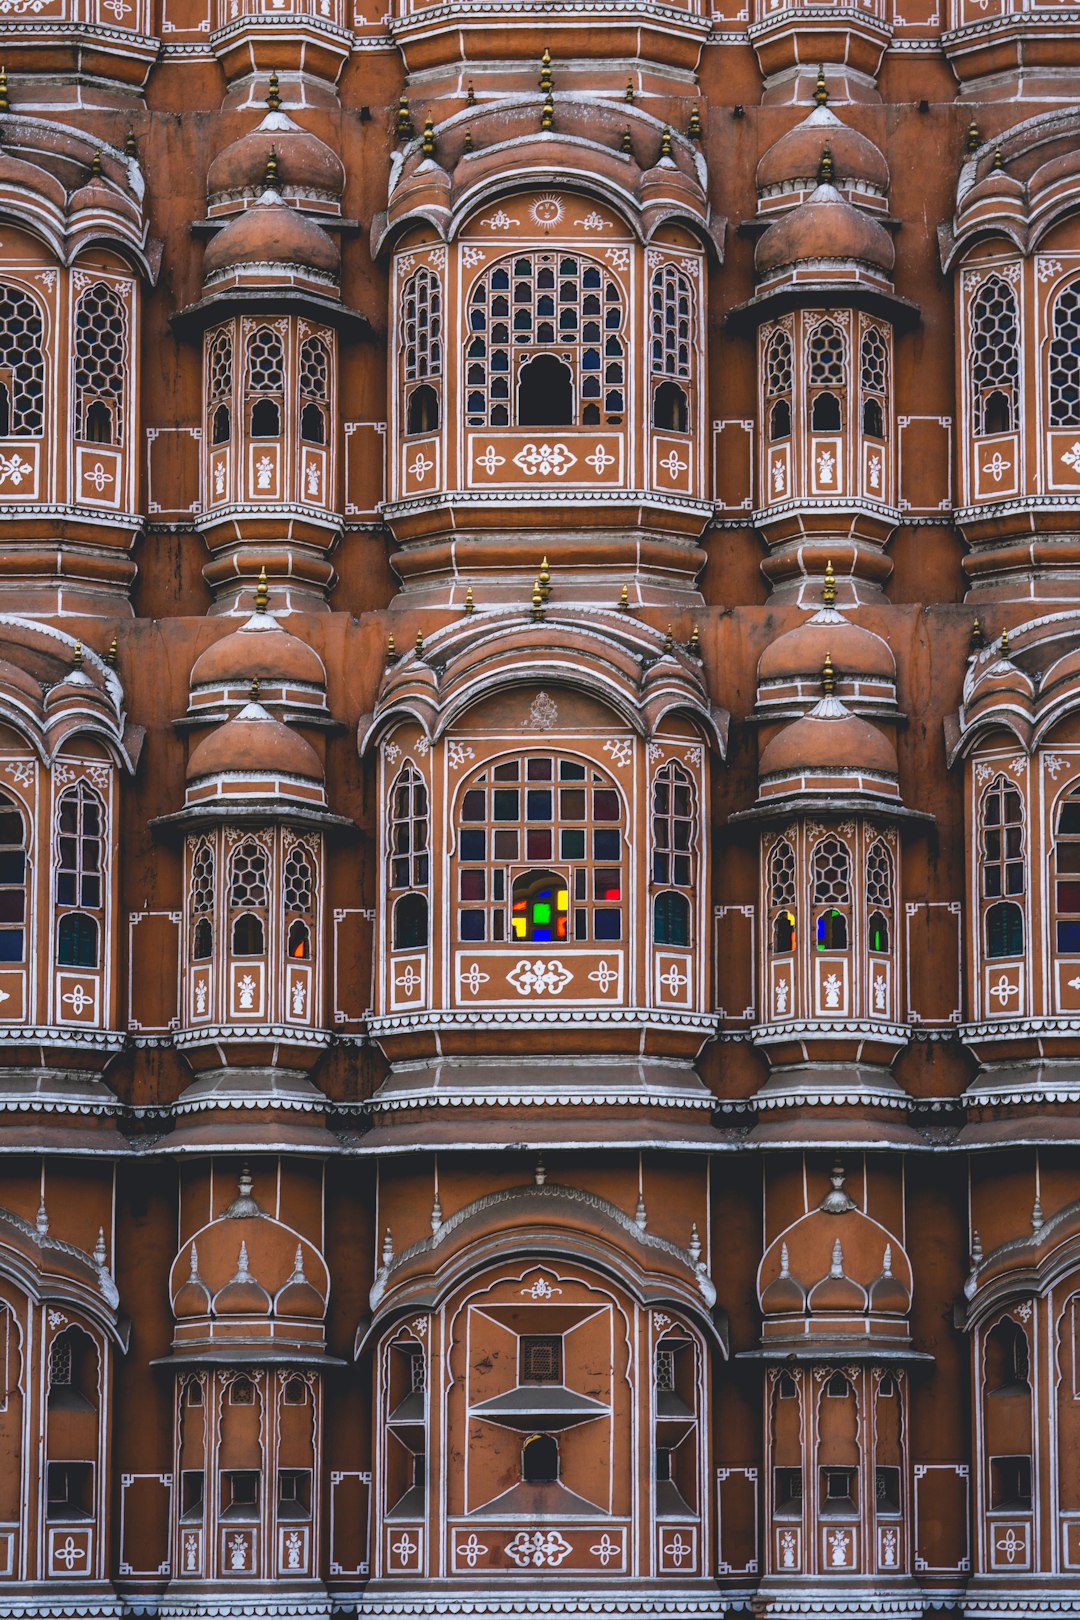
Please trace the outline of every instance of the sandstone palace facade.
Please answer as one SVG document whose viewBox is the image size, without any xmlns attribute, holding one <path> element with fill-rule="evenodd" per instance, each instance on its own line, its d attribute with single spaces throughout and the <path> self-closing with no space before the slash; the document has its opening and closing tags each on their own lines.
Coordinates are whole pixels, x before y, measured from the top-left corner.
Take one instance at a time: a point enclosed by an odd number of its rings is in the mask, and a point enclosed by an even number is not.
<svg viewBox="0 0 1080 1620">
<path fill-rule="evenodd" d="M 404 0 L 169 0 L 165 0 L 0 0 L 0 1620 L 517 1620 L 909 1620 L 1080 1615 L 1080 14 L 1071 0 Z"/>
</svg>

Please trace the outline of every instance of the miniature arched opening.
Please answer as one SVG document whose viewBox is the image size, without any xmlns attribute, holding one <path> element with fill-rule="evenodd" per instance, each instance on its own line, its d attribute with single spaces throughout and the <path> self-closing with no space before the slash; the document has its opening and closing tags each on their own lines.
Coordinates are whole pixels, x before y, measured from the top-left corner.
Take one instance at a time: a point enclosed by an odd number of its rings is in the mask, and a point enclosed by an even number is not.
<svg viewBox="0 0 1080 1620">
<path fill-rule="evenodd" d="M 408 398 L 407 425 L 406 430 L 409 435 L 436 431 L 440 424 L 439 398 L 435 388 L 425 382 L 413 389 Z"/>
<path fill-rule="evenodd" d="M 300 960 L 309 960 L 311 955 L 311 935 L 309 927 L 303 920 L 295 919 L 288 928 L 287 951 L 290 958 Z"/>
<path fill-rule="evenodd" d="M 221 403 L 214 412 L 212 422 L 212 443 L 216 445 L 228 442 L 231 435 L 231 412 L 229 406 Z"/>
<path fill-rule="evenodd" d="M 557 1439 L 550 1435 L 537 1434 L 527 1438 L 523 1445 L 521 1462 L 522 1480 L 527 1483 L 553 1483 L 559 1479 L 559 1448 Z"/>
<path fill-rule="evenodd" d="M 89 404 L 86 411 L 84 426 L 84 439 L 92 443 L 109 444 L 114 443 L 113 413 L 104 401 L 96 400 Z"/>
<path fill-rule="evenodd" d="M 235 955 L 242 956 L 253 956 L 262 954 L 264 947 L 264 929 L 262 919 L 251 913 L 243 913 L 234 920 L 232 934 L 232 948 Z"/>
<path fill-rule="evenodd" d="M 1012 430 L 1012 404 L 1009 395 L 1001 390 L 994 390 L 984 398 L 982 416 L 982 431 L 984 435 L 1001 434 Z"/>
<path fill-rule="evenodd" d="M 817 921 L 817 947 L 820 952 L 846 949 L 848 944 L 848 923 L 844 913 L 834 908 L 830 908 L 819 915 Z"/>
<path fill-rule="evenodd" d="M 1027 1336 L 1018 1323 L 1006 1318 L 994 1326 L 987 1335 L 985 1360 L 987 1392 L 993 1394 L 1030 1393 L 1030 1356 Z"/>
<path fill-rule="evenodd" d="M 250 416 L 250 433 L 253 438 L 274 438 L 280 435 L 280 408 L 275 400 L 268 398 L 257 398 L 252 405 Z"/>
<path fill-rule="evenodd" d="M 523 364 L 518 377 L 518 426 L 567 426 L 573 423 L 573 385 L 571 367 L 553 355 L 541 354 Z"/>
<path fill-rule="evenodd" d="M 393 916 L 393 944 L 395 949 L 415 949 L 425 947 L 428 942 L 428 903 L 425 895 L 413 892 L 403 895 L 396 903 Z"/>
<path fill-rule="evenodd" d="M 12 800 L 0 793 L 0 962 L 20 963 L 26 960 L 26 838 L 23 816 Z"/>
<path fill-rule="evenodd" d="M 883 912 L 876 910 L 870 914 L 868 922 L 868 948 L 874 952 L 887 952 L 890 947 L 890 932 L 888 919 Z"/>
<path fill-rule="evenodd" d="M 0 438 L 6 438 L 10 435 L 11 415 L 11 398 L 8 383 L 0 381 Z"/>
<path fill-rule="evenodd" d="M 192 956 L 194 961 L 203 961 L 208 959 L 212 956 L 213 946 L 213 929 L 211 921 L 205 917 L 197 919 L 192 938 Z"/>
<path fill-rule="evenodd" d="M 985 917 L 986 939 L 986 954 L 988 958 L 1009 957 L 1022 955 L 1024 947 L 1024 933 L 1023 914 L 1020 907 L 1012 902 L 1002 901 L 988 908 Z"/>
<path fill-rule="evenodd" d="M 795 949 L 796 939 L 796 918 L 794 912 L 790 910 L 783 910 L 775 916 L 773 926 L 773 948 L 776 953 L 789 953 Z"/>
<path fill-rule="evenodd" d="M 98 1402 L 98 1351 L 92 1339 L 79 1327 L 72 1325 L 56 1335 L 49 1348 L 47 1405 L 50 1410 L 96 1410 Z"/>
<path fill-rule="evenodd" d="M 879 438 L 884 437 L 884 424 L 883 411 L 880 402 L 874 399 L 869 399 L 864 402 L 863 409 L 863 431 L 866 435 Z"/>
<path fill-rule="evenodd" d="M 546 943 L 567 939 L 567 926 L 569 894 L 566 877 L 549 871 L 531 871 L 519 875 L 514 881 L 512 896 L 512 928 L 515 941 Z"/>
<path fill-rule="evenodd" d="M 653 918 L 654 922 L 653 935 L 655 943 L 674 946 L 688 946 L 690 942 L 690 904 L 686 896 L 672 891 L 665 891 L 655 896 Z"/>
<path fill-rule="evenodd" d="M 321 406 L 315 403 L 307 403 L 301 411 L 300 427 L 301 439 L 308 443 L 323 445 L 326 441 L 326 424 L 324 412 Z"/>
<path fill-rule="evenodd" d="M 653 425 L 659 429 L 684 433 L 688 431 L 689 405 L 686 391 L 675 382 L 665 381 L 658 386 L 654 395 L 653 410 Z"/>
<path fill-rule="evenodd" d="M 61 916 L 57 930 L 57 963 L 63 966 L 94 967 L 98 965 L 99 928 L 96 919 L 82 912 L 72 912 Z"/>
<path fill-rule="evenodd" d="M 833 432 L 840 431 L 842 426 L 842 418 L 840 400 L 836 395 L 827 390 L 816 395 L 812 404 L 811 425 L 813 432 Z"/>
<path fill-rule="evenodd" d="M 769 419 L 769 438 L 773 441 L 789 437 L 791 432 L 791 407 L 787 400 L 782 399 L 776 401 L 772 406 Z"/>
</svg>

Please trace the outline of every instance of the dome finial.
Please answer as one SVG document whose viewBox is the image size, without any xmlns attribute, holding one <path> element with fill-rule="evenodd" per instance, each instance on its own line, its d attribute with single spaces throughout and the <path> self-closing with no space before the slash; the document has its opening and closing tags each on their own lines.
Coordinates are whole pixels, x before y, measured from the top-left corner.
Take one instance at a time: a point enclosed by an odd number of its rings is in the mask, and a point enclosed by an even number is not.
<svg viewBox="0 0 1080 1620">
<path fill-rule="evenodd" d="M 7 74 L 6 65 L 0 66 L 0 113 L 6 113 L 10 110 L 10 106 Z"/>
<path fill-rule="evenodd" d="M 279 90 L 279 78 L 277 72 L 273 71 L 269 76 L 268 88 L 266 102 L 268 109 L 272 112 L 280 111 L 281 101 Z"/>
<path fill-rule="evenodd" d="M 828 697 L 836 693 L 836 678 L 835 671 L 831 657 L 831 652 L 827 651 L 825 657 L 822 673 L 822 687 L 824 692 Z"/>
<path fill-rule="evenodd" d="M 970 155 L 977 151 L 982 142 L 982 138 L 977 121 L 972 117 L 967 130 L 965 144 L 965 151 Z"/>
<path fill-rule="evenodd" d="M 424 157 L 433 157 L 435 150 L 435 127 L 433 119 L 429 116 L 425 121 L 421 144 Z"/>
<path fill-rule="evenodd" d="M 83 650 L 81 640 L 76 640 L 74 647 L 72 658 L 72 668 L 77 671 L 81 669 L 83 661 Z"/>
<path fill-rule="evenodd" d="M 474 141 L 471 129 L 466 127 L 463 139 L 463 152 L 467 154 L 474 150 Z"/>
<path fill-rule="evenodd" d="M 474 106 L 476 103 L 476 97 L 473 82 L 470 78 L 467 85 L 466 102 L 467 106 Z"/>
<path fill-rule="evenodd" d="M 424 638 L 422 630 L 418 630 L 415 641 L 414 648 L 415 655 L 419 658 L 422 658 L 424 653 Z"/>
<path fill-rule="evenodd" d="M 531 616 L 534 621 L 541 622 L 544 616 L 544 600 L 539 575 L 535 580 L 531 598 Z"/>
<path fill-rule="evenodd" d="M 123 151 L 125 155 L 130 158 L 136 158 L 138 154 L 138 149 L 135 134 L 133 128 L 129 126 L 126 132 Z"/>
<path fill-rule="evenodd" d="M 631 132 L 628 126 L 624 130 L 620 140 L 620 152 L 631 156 L 633 151 Z"/>
<path fill-rule="evenodd" d="M 1000 171 L 1004 168 L 1002 153 L 1000 147 L 995 149 L 991 167 L 993 171 Z"/>
<path fill-rule="evenodd" d="M 543 598 L 546 603 L 550 595 L 551 587 L 550 583 L 551 575 L 547 555 L 542 558 L 541 566 L 538 578 Z"/>
<path fill-rule="evenodd" d="M 411 116 L 406 93 L 402 91 L 399 100 L 396 116 L 395 132 L 398 140 L 405 143 L 415 135 L 415 128 Z"/>
<path fill-rule="evenodd" d="M 105 655 L 105 661 L 108 666 L 112 668 L 116 668 L 118 663 L 118 637 L 114 634 L 112 638 L 108 649 Z"/>
<path fill-rule="evenodd" d="M 251 702 L 257 702 L 260 688 L 260 678 L 256 676 L 251 679 L 249 691 L 249 698 Z"/>
<path fill-rule="evenodd" d="M 979 616 L 977 614 L 973 619 L 971 627 L 969 643 L 970 654 L 975 654 L 986 646 L 986 639 Z"/>
<path fill-rule="evenodd" d="M 279 169 L 279 164 L 275 148 L 272 144 L 266 163 L 264 177 L 264 190 L 277 190 L 280 178 Z"/>
<path fill-rule="evenodd" d="M 629 104 L 633 104 L 635 96 L 634 87 L 632 78 L 628 78 L 624 95 L 625 102 Z"/>
<path fill-rule="evenodd" d="M 674 651 L 674 637 L 672 625 L 669 623 L 664 639 L 663 646 L 663 653 L 670 656 Z"/>
<path fill-rule="evenodd" d="M 539 78 L 539 88 L 545 96 L 550 96 L 553 89 L 553 78 L 551 64 L 552 60 L 550 50 L 545 45 L 541 60 L 541 70 Z"/>
<path fill-rule="evenodd" d="M 672 136 L 670 128 L 665 127 L 662 133 L 661 138 L 659 156 L 659 161 L 668 160 L 672 159 Z"/>
<path fill-rule="evenodd" d="M 629 598 L 628 586 L 624 584 L 620 594 L 618 606 L 621 612 L 628 612 L 630 607 Z"/>
<path fill-rule="evenodd" d="M 103 160 L 100 148 L 95 150 L 90 165 L 90 176 L 97 179 L 103 175 Z"/>
<path fill-rule="evenodd" d="M 695 623 L 692 629 L 690 640 L 687 649 L 691 656 L 700 660 L 701 656 L 700 635 L 699 626 Z"/>
<path fill-rule="evenodd" d="M 831 1188 L 820 1206 L 821 1211 L 832 1214 L 844 1214 L 854 1209 L 855 1205 L 844 1189 L 845 1172 L 842 1163 L 836 1162 L 830 1176 Z"/>
<path fill-rule="evenodd" d="M 472 614 L 475 608 L 473 590 L 470 584 L 466 590 L 464 608 L 465 614 Z"/>
<path fill-rule="evenodd" d="M 817 177 L 819 184 L 831 185 L 835 178 L 835 165 L 830 145 L 827 141 L 822 150 L 818 168 Z"/>
<path fill-rule="evenodd" d="M 822 601 L 824 606 L 830 608 L 834 607 L 837 597 L 835 575 L 831 558 L 826 564 L 822 594 Z"/>
<path fill-rule="evenodd" d="M 255 597 L 256 612 L 265 613 L 268 607 L 269 595 L 267 572 L 264 564 L 260 570 Z"/>
<path fill-rule="evenodd" d="M 1000 657 L 1007 660 L 1010 658 L 1009 635 L 1008 627 L 1002 630 L 1000 641 Z"/>
<path fill-rule="evenodd" d="M 552 130 L 554 122 L 554 104 L 552 96 L 549 92 L 545 98 L 542 106 L 540 124 L 541 130 L 546 132 Z"/>
<path fill-rule="evenodd" d="M 699 141 L 703 139 L 703 126 L 700 111 L 696 103 L 691 107 L 687 128 L 687 134 L 689 138 Z"/>
<path fill-rule="evenodd" d="M 396 663 L 399 657 L 396 647 L 395 639 L 392 633 L 388 636 L 387 649 L 387 662 L 391 664 Z"/>
<path fill-rule="evenodd" d="M 819 64 L 816 78 L 814 94 L 814 101 L 820 107 L 827 105 L 829 96 L 823 64 Z"/>
</svg>

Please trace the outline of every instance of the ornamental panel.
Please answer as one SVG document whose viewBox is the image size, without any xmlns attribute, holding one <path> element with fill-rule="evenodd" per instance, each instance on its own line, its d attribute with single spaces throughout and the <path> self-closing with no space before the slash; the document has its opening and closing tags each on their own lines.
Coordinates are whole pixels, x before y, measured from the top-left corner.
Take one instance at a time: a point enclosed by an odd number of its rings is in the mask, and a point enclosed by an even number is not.
<svg viewBox="0 0 1080 1620">
<path fill-rule="evenodd" d="M 516 1004 L 556 1003 L 560 1005 L 597 1005 L 617 1003 L 623 1000 L 625 958 L 623 950 L 614 947 L 602 952 L 564 952 L 557 955 L 524 956 L 514 951 L 460 951 L 455 954 L 455 980 L 458 1004 L 479 1006 L 510 1002 Z"/>
<path fill-rule="evenodd" d="M 496 1526 L 485 1523 L 481 1531 L 455 1527 L 452 1533 L 452 1567 L 455 1575 L 482 1570 L 486 1573 L 535 1577 L 539 1572 L 558 1570 L 560 1574 L 580 1573 L 617 1575 L 627 1572 L 627 1526 L 606 1524 L 602 1528 L 545 1522 L 542 1526 Z"/>
</svg>

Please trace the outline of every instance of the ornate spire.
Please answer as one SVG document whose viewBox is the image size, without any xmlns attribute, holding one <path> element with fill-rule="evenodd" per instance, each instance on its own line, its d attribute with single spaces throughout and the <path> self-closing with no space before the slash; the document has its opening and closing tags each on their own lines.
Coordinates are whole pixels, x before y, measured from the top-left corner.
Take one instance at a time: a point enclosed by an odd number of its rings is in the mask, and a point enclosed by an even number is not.
<svg viewBox="0 0 1080 1620">
<path fill-rule="evenodd" d="M 837 596 L 835 575 L 831 558 L 826 564 L 822 594 L 823 605 L 828 608 L 834 608 Z"/>
<path fill-rule="evenodd" d="M 541 591 L 545 604 L 550 596 L 551 587 L 550 582 L 551 576 L 547 556 L 545 555 L 542 560 L 540 571 L 538 577 Z"/>
<path fill-rule="evenodd" d="M 844 1214 L 854 1209 L 855 1205 L 844 1189 L 845 1172 L 842 1163 L 836 1162 L 830 1176 L 832 1189 L 826 1196 L 820 1206 L 822 1211 L 832 1214 Z"/>
<path fill-rule="evenodd" d="M 977 121 L 972 117 L 967 130 L 965 144 L 965 149 L 968 155 L 975 153 L 982 143 L 982 139 Z"/>
<path fill-rule="evenodd" d="M 253 1281 L 249 1268 L 249 1260 L 246 1240 L 241 1240 L 239 1248 L 237 1270 L 234 1281 L 246 1282 Z"/>
<path fill-rule="evenodd" d="M 97 1237 L 93 1253 L 94 1260 L 99 1269 L 106 1269 L 107 1251 L 103 1226 L 99 1226 Z"/>
<path fill-rule="evenodd" d="M 786 1278 L 790 1277 L 789 1263 L 789 1252 L 787 1242 L 781 1243 L 780 1260 L 780 1278 Z"/>
<path fill-rule="evenodd" d="M 826 81 L 824 65 L 820 63 L 817 73 L 814 94 L 814 101 L 820 108 L 828 104 L 829 95 Z"/>
<path fill-rule="evenodd" d="M 196 1243 L 193 1241 L 190 1246 L 190 1268 L 189 1275 L 191 1280 L 198 1280 L 199 1275 L 198 1268 L 198 1256 Z"/>
<path fill-rule="evenodd" d="M 696 103 L 691 107 L 687 128 L 687 134 L 689 138 L 700 141 L 703 137 L 703 128 L 700 111 Z"/>
<path fill-rule="evenodd" d="M 697 1224 L 693 1222 L 687 1251 L 695 1267 L 701 1259 L 702 1246 Z"/>
<path fill-rule="evenodd" d="M 275 148 L 272 144 L 266 163 L 264 177 L 264 190 L 278 190 L 280 178 L 278 160 Z"/>
<path fill-rule="evenodd" d="M 1034 1201 L 1031 1216 L 1031 1225 L 1033 1232 L 1037 1232 L 1041 1230 L 1044 1224 L 1044 1215 L 1040 1197 L 1037 1195 Z"/>
<path fill-rule="evenodd" d="M 835 694 L 837 681 L 831 657 L 831 652 L 827 651 L 822 671 L 822 689 L 827 697 Z"/>
<path fill-rule="evenodd" d="M 384 1268 L 389 1266 L 393 1258 L 394 1252 L 391 1228 L 388 1226 L 385 1231 L 382 1247 L 382 1264 Z"/>
<path fill-rule="evenodd" d="M 631 155 L 633 150 L 631 132 L 628 126 L 624 130 L 620 140 L 620 153 Z"/>
<path fill-rule="evenodd" d="M 659 161 L 670 160 L 672 157 L 672 136 L 670 128 L 665 127 L 662 132 L 660 145 L 659 156 Z"/>
<path fill-rule="evenodd" d="M 983 1251 L 980 1232 L 974 1228 L 972 1234 L 970 1258 L 972 1269 L 976 1269 L 982 1262 L 983 1258 Z"/>
<path fill-rule="evenodd" d="M 397 108 L 395 124 L 395 131 L 397 139 L 403 143 L 409 140 L 415 135 L 415 128 L 411 116 L 406 93 L 402 91 Z"/>
<path fill-rule="evenodd" d="M 433 157 L 435 150 L 435 127 L 433 119 L 429 116 L 425 121 L 421 144 L 424 157 Z"/>
<path fill-rule="evenodd" d="M 833 1244 L 830 1272 L 830 1277 L 839 1278 L 844 1275 L 844 1265 L 842 1245 L 841 1241 L 838 1237 Z"/>
<path fill-rule="evenodd" d="M 430 1219 L 431 1230 L 433 1235 L 439 1231 L 443 1222 L 443 1213 L 440 1198 L 437 1190 L 434 1196 L 431 1212 Z"/>
<path fill-rule="evenodd" d="M 264 565 L 260 570 L 255 597 L 256 612 L 265 613 L 268 606 L 269 596 L 267 572 Z"/>
<path fill-rule="evenodd" d="M 271 112 L 280 111 L 281 101 L 279 90 L 279 80 L 277 72 L 271 72 L 269 76 L 268 89 L 266 100 L 266 105 Z"/>
<path fill-rule="evenodd" d="M 551 64 L 552 60 L 549 48 L 545 46 L 541 60 L 541 69 L 539 79 L 539 88 L 545 96 L 550 96 L 553 89 L 553 80 Z"/>
<path fill-rule="evenodd" d="M 554 104 L 552 95 L 549 93 L 545 98 L 542 107 L 541 113 L 540 126 L 543 131 L 551 131 L 554 123 Z"/>
<path fill-rule="evenodd" d="M 835 178 L 835 165 L 830 145 L 827 141 L 822 150 L 818 168 L 817 178 L 819 183 L 831 185 Z"/>
<path fill-rule="evenodd" d="M 45 1202 L 44 1192 L 42 1191 L 36 1216 L 35 1226 L 39 1238 L 43 1238 L 49 1234 L 49 1219 Z"/>
<path fill-rule="evenodd" d="M 533 588 L 531 600 L 531 615 L 534 621 L 542 621 L 544 614 L 544 600 L 539 576 L 537 576 Z"/>
<path fill-rule="evenodd" d="M 541 1186 L 545 1185 L 547 1173 L 542 1157 L 538 1157 L 534 1169 L 534 1185 Z"/>
<path fill-rule="evenodd" d="M 642 1191 L 639 1189 L 635 1210 L 635 1223 L 639 1230 L 644 1231 L 647 1229 L 648 1220 L 646 1207 Z"/>
</svg>

